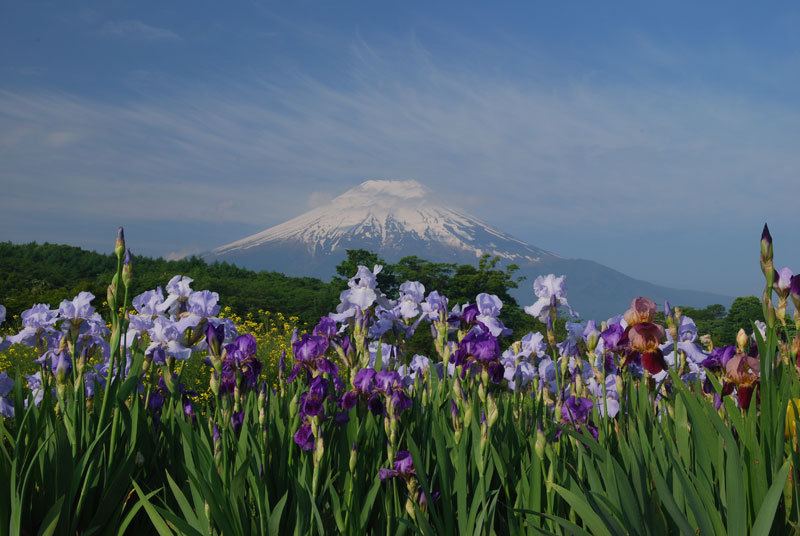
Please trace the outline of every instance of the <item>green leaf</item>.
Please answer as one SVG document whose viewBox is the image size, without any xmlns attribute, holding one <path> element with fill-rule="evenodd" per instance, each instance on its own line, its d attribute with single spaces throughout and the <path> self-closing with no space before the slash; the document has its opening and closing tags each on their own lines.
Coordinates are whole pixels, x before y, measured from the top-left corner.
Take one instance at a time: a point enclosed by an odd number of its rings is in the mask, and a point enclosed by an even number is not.
<svg viewBox="0 0 800 536">
<path fill-rule="evenodd" d="M 173 532 L 167 525 L 162 516 L 160 515 L 136 482 L 135 479 L 131 481 L 139 497 L 139 503 L 141 503 L 148 515 L 159 535 L 164 536 L 174 536 Z"/>
<path fill-rule="evenodd" d="M 56 530 L 60 516 L 60 512 L 63 501 L 64 503 L 65 496 L 61 495 L 52 506 L 44 517 L 42 523 L 39 533 L 39 536 L 51 536 Z"/>
<path fill-rule="evenodd" d="M 271 513 L 269 521 L 269 534 L 275 536 L 279 535 L 281 517 L 288 498 L 288 489 L 279 501 L 274 508 Z"/>
<path fill-rule="evenodd" d="M 592 507 L 584 497 L 580 496 L 573 492 L 554 483 L 549 484 L 575 511 L 589 529 L 595 535 L 610 535 L 610 532 L 601 519 L 594 511 Z"/>
<path fill-rule="evenodd" d="M 776 511 L 791 465 L 791 461 L 787 460 L 781 468 L 769 489 L 765 498 L 759 509 L 756 519 L 751 530 L 751 534 L 768 534 L 773 523 Z"/>
</svg>

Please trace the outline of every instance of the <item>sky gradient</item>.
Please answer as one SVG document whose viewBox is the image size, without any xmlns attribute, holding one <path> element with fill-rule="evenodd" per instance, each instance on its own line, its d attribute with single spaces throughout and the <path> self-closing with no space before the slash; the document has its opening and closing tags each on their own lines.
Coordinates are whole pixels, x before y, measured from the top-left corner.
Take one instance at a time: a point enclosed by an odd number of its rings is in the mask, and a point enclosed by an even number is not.
<svg viewBox="0 0 800 536">
<path fill-rule="evenodd" d="M 567 257 L 588 258 L 649 282 L 734 295 L 760 295 L 759 238 L 765 221 L 775 238 L 776 266 L 800 270 L 800 127 L 800 9 L 794 4 L 717 3 L 702 6 L 674 1 L 657 8 L 636 2 L 595 3 L 517 2 L 478 7 L 462 3 L 368 2 L 324 3 L 82 2 L 79 9 L 60 2 L 0 2 L 0 240 L 65 243 L 110 252 L 117 225 L 125 225 L 129 245 L 135 253 L 166 256 L 207 250 L 283 222 L 371 178 L 416 179 L 484 221 L 532 244 Z"/>
</svg>

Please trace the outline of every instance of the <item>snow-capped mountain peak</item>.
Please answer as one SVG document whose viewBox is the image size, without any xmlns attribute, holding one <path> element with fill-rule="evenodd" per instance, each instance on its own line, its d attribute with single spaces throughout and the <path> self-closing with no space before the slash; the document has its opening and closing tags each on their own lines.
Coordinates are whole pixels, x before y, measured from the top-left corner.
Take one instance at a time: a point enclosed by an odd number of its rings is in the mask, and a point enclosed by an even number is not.
<svg viewBox="0 0 800 536">
<path fill-rule="evenodd" d="M 729 298 L 701 292 L 670 289 L 634 279 L 614 270 L 588 260 L 566 259 L 512 237 L 484 223 L 460 209 L 441 203 L 432 192 L 415 180 L 368 180 L 322 206 L 283 223 L 214 250 L 202 256 L 208 261 L 227 261 L 252 270 L 271 270 L 294 276 L 310 276 L 327 280 L 336 273 L 336 267 L 346 256 L 346 249 L 365 249 L 376 253 L 390 264 L 412 254 L 428 261 L 473 264 L 484 254 L 500 257 L 502 264 L 517 264 L 520 268 L 518 275 L 527 279 L 511 293 L 523 306 L 535 300 L 531 285 L 538 275 L 566 273 L 570 304 L 586 318 L 601 320 L 625 310 L 633 296 L 647 296 L 658 302 L 664 300 L 691 306 L 704 306 L 710 303 L 731 303 Z"/>
<path fill-rule="evenodd" d="M 460 261 L 478 258 L 487 253 L 510 262 L 536 262 L 544 257 L 557 258 L 554 254 L 527 244 L 487 225 L 462 211 L 436 202 L 431 191 L 415 180 L 368 180 L 332 200 L 328 205 L 314 209 L 286 222 L 213 250 L 206 258 L 240 258 L 282 244 L 302 247 L 312 256 L 343 254 L 346 249 L 366 249 L 378 252 L 388 260 L 414 254 L 421 256 L 432 253 L 434 259 Z"/>
</svg>

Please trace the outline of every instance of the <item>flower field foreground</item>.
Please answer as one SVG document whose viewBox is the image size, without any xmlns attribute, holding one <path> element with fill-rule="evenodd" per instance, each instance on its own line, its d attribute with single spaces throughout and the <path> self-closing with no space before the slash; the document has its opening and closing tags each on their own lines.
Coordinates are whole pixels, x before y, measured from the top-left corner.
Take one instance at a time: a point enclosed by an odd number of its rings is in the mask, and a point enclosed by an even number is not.
<svg viewBox="0 0 800 536">
<path fill-rule="evenodd" d="M 782 534 L 800 531 L 800 452 L 797 435 L 800 416 L 800 313 L 787 320 L 789 300 L 800 306 L 800 276 L 773 267 L 772 241 L 766 226 L 761 241 L 764 323 L 740 332 L 736 346 L 713 348 L 702 345 L 693 321 L 665 303 L 666 328 L 654 322 L 657 305 L 645 297 L 634 298 L 628 310 L 604 322 L 580 322 L 568 303 L 564 277 L 540 276 L 534 283 L 535 302 L 524 310 L 549 326 L 545 333 L 512 334 L 498 318 L 503 303 L 494 295 L 480 293 L 472 304 L 456 303 L 414 281 L 402 284 L 398 296 L 386 297 L 376 285 L 380 267 L 360 267 L 340 296 L 341 304 L 310 331 L 298 333 L 291 318 L 235 319 L 220 309 L 216 292 L 191 289 L 192 279 L 176 275 L 165 286 L 133 297 L 126 292 L 135 274 L 120 229 L 115 250 L 119 265 L 106 295 L 111 317 L 103 318 L 92 305 L 94 296 L 85 292 L 55 308 L 39 303 L 21 315 L 22 329 L 0 340 L 4 368 L 11 349 L 31 352 L 30 369 L 0 371 L 0 477 L 0 531 L 11 534 L 326 534 L 330 533 L 515 534 Z M 433 355 L 409 355 L 407 340 L 416 332 L 431 333 Z M 566 339 L 558 341 L 552 328 L 558 315 L 571 316 Z"/>
</svg>

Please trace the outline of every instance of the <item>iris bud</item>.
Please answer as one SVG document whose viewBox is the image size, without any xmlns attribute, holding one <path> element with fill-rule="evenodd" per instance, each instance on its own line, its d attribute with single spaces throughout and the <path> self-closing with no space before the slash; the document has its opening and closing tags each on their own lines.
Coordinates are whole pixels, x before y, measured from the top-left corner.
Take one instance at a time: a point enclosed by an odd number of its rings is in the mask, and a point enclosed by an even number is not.
<svg viewBox="0 0 800 536">
<path fill-rule="evenodd" d="M 125 245 L 124 232 L 123 227 L 120 226 L 118 229 L 117 236 L 115 244 L 115 253 L 118 258 L 122 257 L 125 251 Z"/>
<path fill-rule="evenodd" d="M 129 249 L 126 249 L 125 256 L 122 269 L 122 278 L 123 284 L 127 287 L 129 287 L 132 279 L 132 267 L 131 254 Z"/>
<path fill-rule="evenodd" d="M 546 443 L 545 434 L 541 431 L 537 431 L 537 434 L 535 444 L 535 451 L 538 457 L 543 461 L 545 454 L 545 447 Z"/>
<path fill-rule="evenodd" d="M 499 415 L 498 407 L 493 397 L 490 393 L 487 398 L 487 404 L 488 408 L 487 421 L 489 427 L 491 428 L 497 420 Z"/>
<path fill-rule="evenodd" d="M 765 265 L 768 261 L 771 264 L 773 257 L 773 249 L 772 238 L 768 228 L 767 224 L 765 223 L 762 233 L 761 242 L 761 258 L 762 270 L 765 270 Z M 772 266 L 768 267 L 772 269 Z"/>
<path fill-rule="evenodd" d="M 464 414 L 464 426 L 465 428 L 470 426 L 473 416 L 473 409 L 471 404 L 467 404 L 465 405 Z"/>
<path fill-rule="evenodd" d="M 349 459 L 349 470 L 352 475 L 355 471 L 357 460 L 357 456 L 356 445 L 354 441 L 352 444 L 351 451 Z"/>
<path fill-rule="evenodd" d="M 740 353 L 745 353 L 749 342 L 749 338 L 747 334 L 743 328 L 739 328 L 741 329 L 738 331 L 736 339 L 737 347 Z"/>
</svg>

